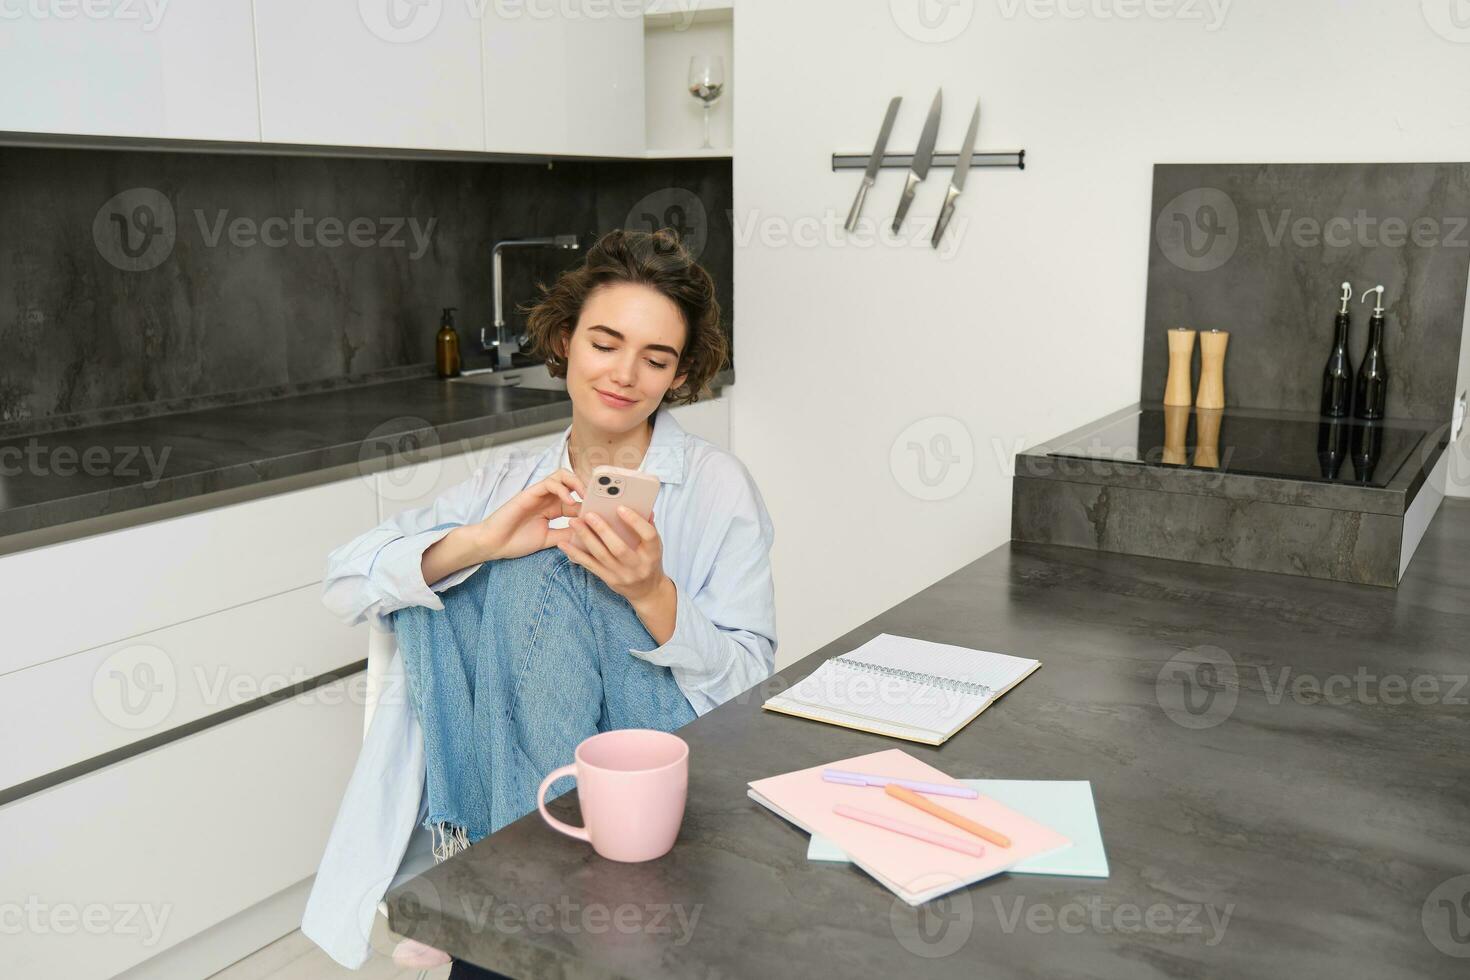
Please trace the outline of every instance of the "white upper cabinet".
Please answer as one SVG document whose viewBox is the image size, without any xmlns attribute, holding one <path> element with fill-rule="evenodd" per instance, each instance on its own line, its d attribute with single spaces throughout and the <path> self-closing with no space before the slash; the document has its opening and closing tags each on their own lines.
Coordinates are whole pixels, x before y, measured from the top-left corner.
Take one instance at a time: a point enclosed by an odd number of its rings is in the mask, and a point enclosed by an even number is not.
<svg viewBox="0 0 1470 980">
<path fill-rule="evenodd" d="M 259 140 L 251 0 L 95 0 L 81 3 L 0 3 L 0 130 L 12 131 L 157 138 L 250 141 Z"/>
<path fill-rule="evenodd" d="M 625 0 L 485 0 L 482 26 L 486 149 L 493 152 L 641 156 L 645 151 L 643 21 L 640 3 Z"/>
<path fill-rule="evenodd" d="M 485 148 L 477 4 L 456 0 L 310 0 L 254 0 L 260 76 L 262 140 L 269 142 L 481 151 Z"/>
</svg>

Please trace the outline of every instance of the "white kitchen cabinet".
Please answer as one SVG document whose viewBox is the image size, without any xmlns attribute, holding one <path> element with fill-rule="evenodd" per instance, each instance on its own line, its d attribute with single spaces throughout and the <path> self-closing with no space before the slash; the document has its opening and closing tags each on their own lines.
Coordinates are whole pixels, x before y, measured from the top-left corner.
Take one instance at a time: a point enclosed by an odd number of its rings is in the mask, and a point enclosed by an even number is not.
<svg viewBox="0 0 1470 980">
<path fill-rule="evenodd" d="M 0 593 L 19 614 L 6 644 L 0 645 L 0 675 L 320 582 L 329 552 L 376 523 L 377 509 L 372 476 L 358 477 L 11 554 L 0 557 Z"/>
<path fill-rule="evenodd" d="M 251 0 L 174 0 L 168 3 L 9 3 L 0 10 L 0 102 L 0 131 L 211 140 L 256 141 L 259 137 Z"/>
<path fill-rule="evenodd" d="M 254 0 L 260 77 L 262 138 L 267 142 L 481 151 L 485 145 L 477 5 L 452 1 L 411 3 L 399 0 L 312 2 L 297 0 Z"/>
<path fill-rule="evenodd" d="M 82 980 L 109 977 L 163 952 L 314 874 L 360 745 L 362 707 L 346 695 L 346 681 L 338 681 L 20 800 L 0 808 L 0 860 L 12 913 L 0 956 L 4 976 Z"/>
<path fill-rule="evenodd" d="M 645 150 L 643 16 L 635 3 L 604 0 L 510 0 L 485 4 L 482 23 L 485 149 L 493 152 L 625 156 L 641 156 Z"/>
</svg>

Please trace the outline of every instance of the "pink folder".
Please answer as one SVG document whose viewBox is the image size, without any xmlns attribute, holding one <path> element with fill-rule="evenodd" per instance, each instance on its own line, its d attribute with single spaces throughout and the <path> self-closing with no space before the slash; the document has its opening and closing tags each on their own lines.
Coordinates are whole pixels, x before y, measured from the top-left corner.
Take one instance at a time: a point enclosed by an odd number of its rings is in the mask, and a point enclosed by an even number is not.
<svg viewBox="0 0 1470 980">
<path fill-rule="evenodd" d="M 1010 838 L 1010 848 L 974 838 L 985 846 L 983 855 L 975 857 L 833 813 L 834 804 L 845 803 L 951 836 L 972 837 L 966 831 L 887 794 L 881 787 L 843 785 L 822 780 L 822 769 L 830 767 L 871 774 L 956 785 L 964 785 L 899 749 L 889 749 L 749 782 L 748 796 L 810 833 L 817 832 L 831 839 L 858 865 L 909 904 L 915 906 L 1003 871 L 1024 860 L 1070 846 L 1070 839 L 983 795 L 975 799 L 927 796 L 929 800 L 972 819 Z"/>
</svg>

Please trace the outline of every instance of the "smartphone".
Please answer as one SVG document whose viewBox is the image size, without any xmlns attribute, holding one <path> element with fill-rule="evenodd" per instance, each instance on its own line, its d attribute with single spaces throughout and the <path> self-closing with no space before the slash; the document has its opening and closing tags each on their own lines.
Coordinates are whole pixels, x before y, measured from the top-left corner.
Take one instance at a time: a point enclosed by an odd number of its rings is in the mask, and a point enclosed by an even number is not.
<svg viewBox="0 0 1470 980">
<path fill-rule="evenodd" d="M 617 506 L 626 506 L 646 520 L 650 518 L 660 484 L 658 477 L 641 471 L 605 465 L 595 467 L 578 515 L 584 518 L 590 513 L 595 513 L 602 517 L 626 543 L 635 548 L 643 542 L 635 531 L 624 522 L 617 512 Z"/>
</svg>

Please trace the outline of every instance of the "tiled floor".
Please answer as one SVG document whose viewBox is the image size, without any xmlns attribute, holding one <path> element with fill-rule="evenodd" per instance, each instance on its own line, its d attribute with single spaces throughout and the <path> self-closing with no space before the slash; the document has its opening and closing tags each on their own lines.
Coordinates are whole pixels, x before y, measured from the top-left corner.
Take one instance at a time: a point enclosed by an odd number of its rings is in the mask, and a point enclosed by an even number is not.
<svg viewBox="0 0 1470 980">
<path fill-rule="evenodd" d="M 214 975 L 210 980 L 416 980 L 420 971 L 400 969 L 394 965 L 386 951 L 391 951 L 397 939 L 387 929 L 385 921 L 380 917 L 376 920 L 373 940 L 374 956 L 360 971 L 348 970 L 332 960 L 298 930 Z M 426 973 L 426 980 L 446 980 L 450 970 L 447 965 Z"/>
</svg>

